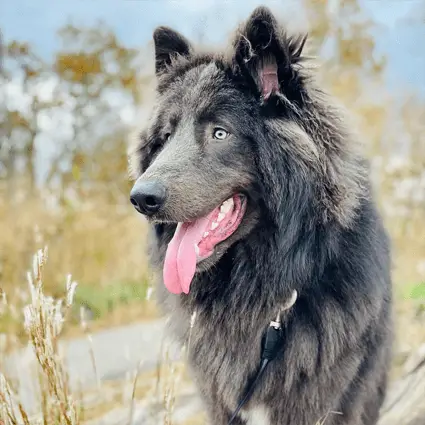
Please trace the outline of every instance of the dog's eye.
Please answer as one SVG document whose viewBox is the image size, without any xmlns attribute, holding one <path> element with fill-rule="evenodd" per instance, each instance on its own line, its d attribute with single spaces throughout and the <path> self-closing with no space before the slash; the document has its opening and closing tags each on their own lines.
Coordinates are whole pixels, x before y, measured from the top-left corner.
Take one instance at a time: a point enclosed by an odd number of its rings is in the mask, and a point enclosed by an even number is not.
<svg viewBox="0 0 425 425">
<path fill-rule="evenodd" d="M 166 133 L 164 137 L 164 141 L 168 141 L 169 137 L 170 139 L 171 133 Z"/>
<path fill-rule="evenodd" d="M 215 128 L 214 131 L 213 136 L 215 139 L 222 140 L 226 139 L 230 133 L 225 130 L 221 128 Z"/>
</svg>

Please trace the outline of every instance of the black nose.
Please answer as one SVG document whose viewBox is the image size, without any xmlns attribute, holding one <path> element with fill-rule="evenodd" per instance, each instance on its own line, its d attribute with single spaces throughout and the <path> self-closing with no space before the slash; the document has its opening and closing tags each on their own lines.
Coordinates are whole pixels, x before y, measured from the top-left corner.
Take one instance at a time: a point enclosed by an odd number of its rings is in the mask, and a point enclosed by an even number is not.
<svg viewBox="0 0 425 425">
<path fill-rule="evenodd" d="M 159 211 L 163 205 L 166 199 L 166 188 L 160 183 L 156 181 L 148 181 L 144 182 L 136 182 L 131 191 L 130 196 L 130 200 L 136 210 L 145 215 L 150 216 Z"/>
</svg>

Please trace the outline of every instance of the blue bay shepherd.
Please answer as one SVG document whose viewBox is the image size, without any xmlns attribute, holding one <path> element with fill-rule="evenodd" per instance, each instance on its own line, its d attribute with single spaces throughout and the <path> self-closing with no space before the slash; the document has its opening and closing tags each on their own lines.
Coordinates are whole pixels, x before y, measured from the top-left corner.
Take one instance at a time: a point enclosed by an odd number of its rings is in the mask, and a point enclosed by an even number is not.
<svg viewBox="0 0 425 425">
<path fill-rule="evenodd" d="M 153 34 L 155 52 L 156 96 L 149 120 L 145 123 L 130 156 L 135 182 L 130 197 L 135 209 L 146 216 L 152 231 L 150 257 L 159 274 L 157 295 L 165 313 L 171 316 L 169 331 L 184 345 L 190 337 L 189 366 L 212 425 L 227 425 L 260 365 L 266 329 L 271 321 L 280 321 L 282 343 L 232 424 L 237 425 L 314 425 L 325 419 L 327 425 L 376 425 L 386 390 L 392 343 L 390 244 L 374 200 L 366 163 L 339 107 L 318 87 L 302 51 L 307 37 L 289 35 L 268 8 L 258 7 L 238 29 L 224 52 L 198 52 L 184 36 L 167 27 L 158 27 Z M 190 318 L 196 311 L 196 320 L 190 329 Z"/>
</svg>

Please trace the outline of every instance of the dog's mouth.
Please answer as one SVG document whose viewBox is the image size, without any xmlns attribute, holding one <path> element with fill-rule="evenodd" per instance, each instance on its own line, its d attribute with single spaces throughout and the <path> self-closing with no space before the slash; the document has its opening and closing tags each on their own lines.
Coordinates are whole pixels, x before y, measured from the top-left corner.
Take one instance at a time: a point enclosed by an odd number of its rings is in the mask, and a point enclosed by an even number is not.
<svg viewBox="0 0 425 425">
<path fill-rule="evenodd" d="M 165 258 L 163 273 L 164 283 L 167 288 L 171 293 L 179 294 L 183 292 L 188 294 L 198 264 L 213 254 L 218 245 L 227 239 L 236 231 L 242 220 L 246 210 L 246 199 L 244 195 L 236 194 L 226 200 L 207 215 L 190 222 L 178 223 L 176 230 L 173 237 L 168 246 Z"/>
</svg>

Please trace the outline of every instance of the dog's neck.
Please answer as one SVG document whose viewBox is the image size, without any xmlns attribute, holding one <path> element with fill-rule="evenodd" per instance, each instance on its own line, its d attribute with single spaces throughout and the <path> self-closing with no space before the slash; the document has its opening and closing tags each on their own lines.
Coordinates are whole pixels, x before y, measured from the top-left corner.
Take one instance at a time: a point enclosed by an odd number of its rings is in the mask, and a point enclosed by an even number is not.
<svg viewBox="0 0 425 425">
<path fill-rule="evenodd" d="M 314 247 L 310 246 L 304 241 L 299 245 L 285 251 L 274 249 L 273 244 L 279 243 L 275 236 L 263 232 L 253 231 L 247 238 L 235 243 L 211 270 L 199 274 L 192 286 L 187 302 L 194 308 L 196 304 L 208 304 L 212 302 L 232 304 L 228 300 L 233 297 L 233 306 L 237 309 L 245 310 L 244 304 L 255 302 L 259 299 L 266 300 L 268 305 L 282 304 L 291 298 L 294 289 L 300 293 L 317 278 L 319 261 L 313 261 L 316 254 Z M 244 294 L 243 299 L 236 299 L 240 294 Z M 265 286 L 264 282 L 269 282 Z"/>
</svg>

